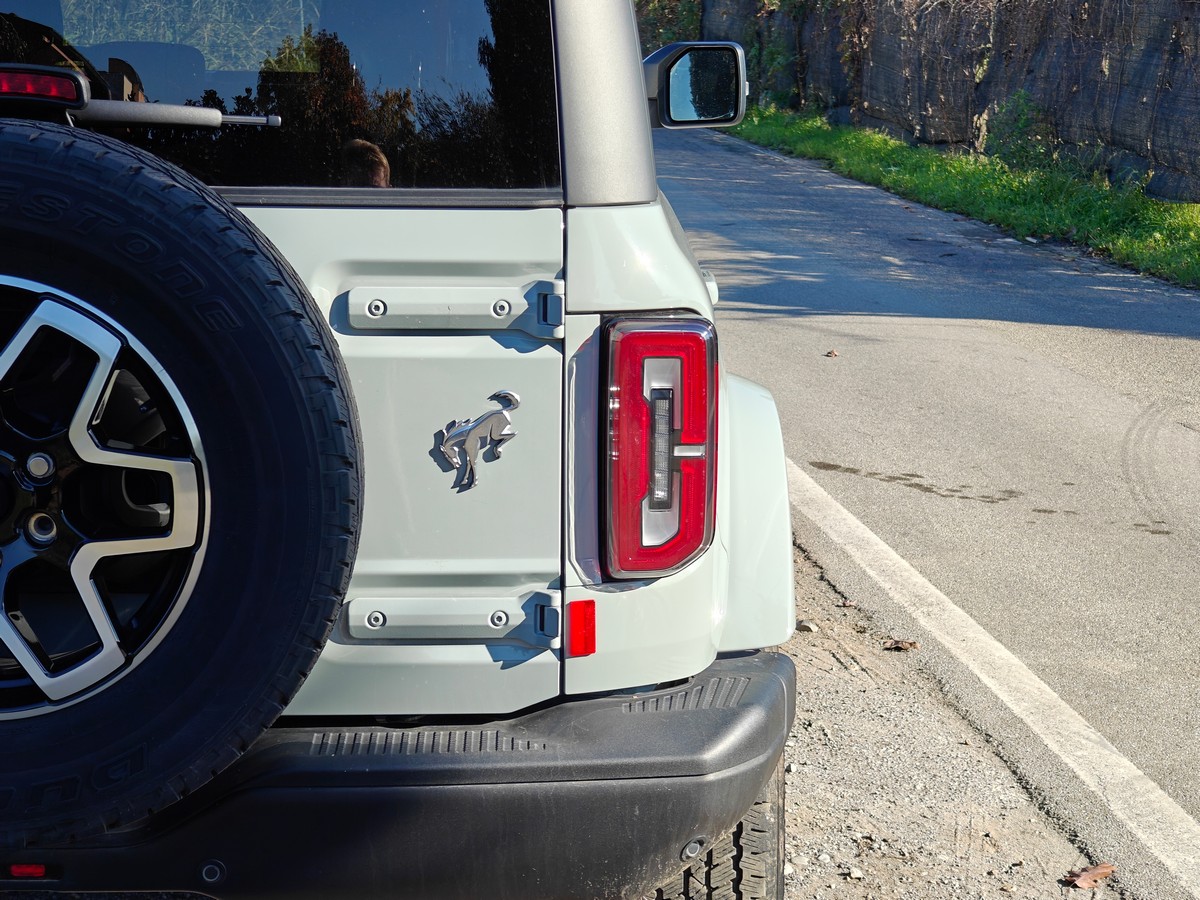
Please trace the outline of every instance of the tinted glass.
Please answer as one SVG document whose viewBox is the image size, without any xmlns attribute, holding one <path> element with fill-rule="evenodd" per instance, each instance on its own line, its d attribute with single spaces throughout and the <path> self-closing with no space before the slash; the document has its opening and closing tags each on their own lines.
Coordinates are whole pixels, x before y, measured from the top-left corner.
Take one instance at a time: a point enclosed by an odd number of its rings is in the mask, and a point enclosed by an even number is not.
<svg viewBox="0 0 1200 900">
<path fill-rule="evenodd" d="M 254 186 L 328 186 L 542 188 L 560 184 L 549 0 L 68 0 L 0 0 L 0 56 L 5 61 L 74 67 L 88 75 L 95 98 L 200 105 L 247 117 L 279 116 L 281 126 L 228 125 L 218 130 L 170 127 L 119 129 L 119 136 L 166 157 L 211 184 Z"/>
</svg>

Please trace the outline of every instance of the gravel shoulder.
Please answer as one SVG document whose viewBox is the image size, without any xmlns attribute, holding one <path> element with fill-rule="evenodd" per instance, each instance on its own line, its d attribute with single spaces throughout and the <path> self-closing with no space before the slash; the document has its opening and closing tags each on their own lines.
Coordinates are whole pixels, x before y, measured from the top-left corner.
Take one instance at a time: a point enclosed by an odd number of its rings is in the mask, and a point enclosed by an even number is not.
<svg viewBox="0 0 1200 900">
<path fill-rule="evenodd" d="M 922 668 L 922 650 L 884 651 L 883 642 L 908 636 L 880 631 L 870 617 L 824 578 L 824 573 L 800 550 L 795 558 L 798 620 L 815 625 L 816 631 L 799 630 L 784 647 L 798 666 L 797 720 L 787 748 L 787 900 L 838 898 L 869 900 L 940 900 L 944 898 L 1086 898 L 1100 900 L 1129 896 L 1120 889 L 1119 873 L 1095 890 L 1064 885 L 1065 875 L 1102 860 L 1088 860 L 1041 810 L 984 738 L 950 707 L 933 677 Z"/>
</svg>

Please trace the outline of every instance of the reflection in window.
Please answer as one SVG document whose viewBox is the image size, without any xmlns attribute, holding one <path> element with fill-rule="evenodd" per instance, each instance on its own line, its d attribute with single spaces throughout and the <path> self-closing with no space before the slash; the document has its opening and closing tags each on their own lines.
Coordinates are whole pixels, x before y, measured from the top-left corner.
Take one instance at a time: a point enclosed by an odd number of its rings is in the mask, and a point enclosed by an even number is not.
<svg viewBox="0 0 1200 900">
<path fill-rule="evenodd" d="M 168 158 L 211 184 L 257 186 L 335 186 L 359 183 L 364 144 L 377 149 L 375 176 L 385 164 L 387 183 L 395 187 L 553 187 L 560 183 L 549 3 L 500 0 L 429 0 L 421 5 L 390 0 L 63 0 L 61 7 L 32 0 L 0 0 L 0 52 L 13 62 L 46 62 L 24 58 L 47 47 L 42 34 L 61 34 L 63 51 L 53 63 L 84 69 L 94 83 L 93 95 L 133 101 L 199 104 L 231 114 L 281 117 L 281 128 L 233 126 L 214 131 L 181 128 L 121 129 L 118 136 Z M 28 31 L 30 40 L 3 40 L 6 25 Z"/>
</svg>

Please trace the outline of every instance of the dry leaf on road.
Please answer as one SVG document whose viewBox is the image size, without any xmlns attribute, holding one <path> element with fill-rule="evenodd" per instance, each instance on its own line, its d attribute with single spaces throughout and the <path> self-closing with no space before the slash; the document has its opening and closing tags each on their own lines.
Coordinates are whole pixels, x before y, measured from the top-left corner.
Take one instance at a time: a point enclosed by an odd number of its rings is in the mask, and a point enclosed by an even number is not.
<svg viewBox="0 0 1200 900">
<path fill-rule="evenodd" d="M 1069 872 L 1064 881 L 1067 885 L 1087 889 L 1100 887 L 1100 881 L 1111 876 L 1115 873 L 1115 866 L 1108 863 L 1100 863 L 1082 870 Z"/>
<path fill-rule="evenodd" d="M 919 643 L 916 641 L 897 639 L 890 639 L 883 642 L 882 649 L 896 651 L 911 651 L 919 648 Z"/>
<path fill-rule="evenodd" d="M 832 358 L 838 356 L 838 351 L 832 349 L 823 355 Z"/>
</svg>

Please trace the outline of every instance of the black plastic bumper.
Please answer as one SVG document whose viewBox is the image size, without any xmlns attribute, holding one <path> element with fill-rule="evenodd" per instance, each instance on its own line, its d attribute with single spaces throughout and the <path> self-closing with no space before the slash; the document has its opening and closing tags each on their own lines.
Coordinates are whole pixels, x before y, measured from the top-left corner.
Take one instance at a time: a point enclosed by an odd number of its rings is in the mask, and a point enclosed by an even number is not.
<svg viewBox="0 0 1200 900">
<path fill-rule="evenodd" d="M 513 719 L 471 727 L 378 728 L 350 731 L 284 727 L 271 730 L 227 773 L 137 831 L 110 835 L 87 846 L 27 851 L 0 861 L 0 872 L 14 863 L 44 864 L 50 878 L 36 882 L 0 880 L 0 893 L 21 888 L 62 891 L 194 891 L 221 898 L 487 898 L 636 897 L 681 866 L 681 851 L 692 841 L 710 842 L 732 827 L 754 801 L 782 752 L 795 712 L 795 674 L 790 658 L 766 652 L 723 658 L 685 685 L 666 690 L 569 702 Z"/>
</svg>

